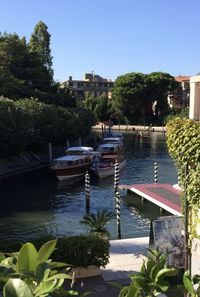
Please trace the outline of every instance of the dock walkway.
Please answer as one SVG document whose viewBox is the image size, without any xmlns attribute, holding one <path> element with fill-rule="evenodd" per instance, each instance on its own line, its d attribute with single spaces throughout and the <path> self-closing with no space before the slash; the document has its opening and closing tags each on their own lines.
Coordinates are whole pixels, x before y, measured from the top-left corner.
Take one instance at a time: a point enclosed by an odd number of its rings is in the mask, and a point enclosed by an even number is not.
<svg viewBox="0 0 200 297">
<path fill-rule="evenodd" d="M 181 191 L 173 187 L 172 185 L 168 184 L 135 184 L 133 185 L 119 185 L 119 188 L 131 192 L 135 193 L 143 198 L 147 199 L 148 200 L 156 205 L 174 215 L 181 215 L 181 206 L 180 195 Z"/>
</svg>

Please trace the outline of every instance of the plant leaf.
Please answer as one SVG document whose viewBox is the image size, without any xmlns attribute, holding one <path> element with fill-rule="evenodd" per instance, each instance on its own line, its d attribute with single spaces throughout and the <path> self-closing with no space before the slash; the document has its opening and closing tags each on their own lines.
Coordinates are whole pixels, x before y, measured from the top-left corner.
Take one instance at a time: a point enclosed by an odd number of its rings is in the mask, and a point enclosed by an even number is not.
<svg viewBox="0 0 200 297">
<path fill-rule="evenodd" d="M 37 251 L 34 245 L 33 244 L 28 242 L 23 245 L 19 252 L 17 264 L 17 272 L 20 273 L 24 273 L 22 272 L 29 273 L 35 273 L 37 262 Z"/>
<path fill-rule="evenodd" d="M 14 279 L 9 279 L 5 286 L 4 285 L 3 292 L 3 296 L 6 297 L 34 297 L 29 287 L 23 280 L 19 279 L 18 279 L 12 278 Z"/>
<path fill-rule="evenodd" d="M 39 264 L 48 260 L 50 256 L 53 252 L 55 249 L 57 242 L 56 238 L 55 240 L 52 240 L 47 242 L 43 245 L 41 247 L 38 252 L 38 256 L 37 260 L 38 264 Z"/>
</svg>

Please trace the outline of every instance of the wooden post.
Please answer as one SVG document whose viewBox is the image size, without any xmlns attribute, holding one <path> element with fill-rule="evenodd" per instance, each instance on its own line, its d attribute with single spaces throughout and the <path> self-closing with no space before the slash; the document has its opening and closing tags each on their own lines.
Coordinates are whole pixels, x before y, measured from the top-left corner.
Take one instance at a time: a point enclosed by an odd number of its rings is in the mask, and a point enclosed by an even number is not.
<svg viewBox="0 0 200 297">
<path fill-rule="evenodd" d="M 82 141 L 80 136 L 78 140 L 78 145 L 81 146 L 82 145 Z"/>
<path fill-rule="evenodd" d="M 115 170 L 114 175 L 114 192 L 115 194 L 118 190 L 119 182 L 119 174 L 120 172 L 119 167 L 119 163 L 116 161 L 114 165 Z"/>
<path fill-rule="evenodd" d="M 116 205 L 116 213 L 117 229 L 117 238 L 120 239 L 121 239 L 121 230 L 120 215 L 120 194 L 118 190 L 115 195 Z"/>
<path fill-rule="evenodd" d="M 158 180 L 158 166 L 157 162 L 154 161 L 154 184 L 157 184 Z"/>
<path fill-rule="evenodd" d="M 66 144 L 67 148 L 67 150 L 70 146 L 69 140 L 67 140 L 67 146 Z"/>
<path fill-rule="evenodd" d="M 101 138 L 103 141 L 104 135 L 104 129 L 102 124 L 101 126 L 101 131 L 102 133 Z"/>
<path fill-rule="evenodd" d="M 85 185 L 86 201 L 86 213 L 88 213 L 89 215 L 90 211 L 90 176 L 88 172 L 88 170 L 85 175 Z"/>
<path fill-rule="evenodd" d="M 49 155 L 49 159 L 50 165 L 52 163 L 53 159 L 52 146 L 52 145 L 50 142 L 48 145 Z"/>
</svg>

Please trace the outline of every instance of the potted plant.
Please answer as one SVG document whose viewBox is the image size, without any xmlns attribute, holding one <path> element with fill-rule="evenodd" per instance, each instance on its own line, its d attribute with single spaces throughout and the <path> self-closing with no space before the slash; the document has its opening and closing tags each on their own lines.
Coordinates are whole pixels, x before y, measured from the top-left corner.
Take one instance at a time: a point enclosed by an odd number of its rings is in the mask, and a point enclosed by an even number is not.
<svg viewBox="0 0 200 297">
<path fill-rule="evenodd" d="M 88 214 L 84 216 L 80 223 L 88 227 L 89 229 L 89 233 L 92 234 L 96 233 L 97 234 L 106 239 L 110 238 L 110 234 L 106 227 L 105 227 L 108 222 L 114 217 L 114 213 L 106 210 L 107 209 L 103 209 L 98 211 L 97 214 Z"/>
<path fill-rule="evenodd" d="M 75 273 L 75 278 L 84 277 L 94 276 L 100 274 L 100 267 L 105 267 L 109 260 L 109 249 L 110 245 L 108 240 L 103 239 L 95 234 L 91 234 L 87 235 L 82 235 L 70 237 L 66 238 L 58 239 L 58 248 L 54 254 L 54 258 L 58 261 L 63 261 L 70 264 L 72 267 L 70 272 Z"/>
</svg>

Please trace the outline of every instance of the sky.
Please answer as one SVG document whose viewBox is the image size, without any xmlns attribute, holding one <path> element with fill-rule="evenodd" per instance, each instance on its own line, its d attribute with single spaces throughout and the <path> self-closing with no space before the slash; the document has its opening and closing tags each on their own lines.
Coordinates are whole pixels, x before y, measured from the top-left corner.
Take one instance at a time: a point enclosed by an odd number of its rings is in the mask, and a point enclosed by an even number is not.
<svg viewBox="0 0 200 297">
<path fill-rule="evenodd" d="M 51 53 L 53 60 L 54 79 L 60 81 L 67 80 L 70 75 L 75 79 L 82 79 L 85 73 L 93 73 L 114 81 L 118 76 L 133 72 L 149 73 L 157 71 L 166 72 L 174 76 L 181 75 L 193 76 L 200 72 L 200 0 L 74 0 L 0 0 L 0 32 L 17 33 L 20 37 L 25 36 L 28 42 L 36 24 L 41 20 L 45 23 L 51 36 Z"/>
</svg>

